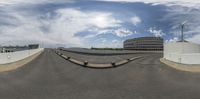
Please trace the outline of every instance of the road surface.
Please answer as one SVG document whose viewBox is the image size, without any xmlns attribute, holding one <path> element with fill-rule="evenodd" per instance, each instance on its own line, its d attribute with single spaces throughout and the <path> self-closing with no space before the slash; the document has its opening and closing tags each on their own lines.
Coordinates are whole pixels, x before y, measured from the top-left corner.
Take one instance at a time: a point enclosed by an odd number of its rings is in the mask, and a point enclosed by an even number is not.
<svg viewBox="0 0 200 99">
<path fill-rule="evenodd" d="M 200 99 L 200 73 L 193 73 L 178 71 L 163 64 L 159 62 L 159 58 L 163 55 L 159 54 L 148 54 L 145 58 L 136 60 L 125 65 L 121 66 L 117 68 L 103 69 L 96 69 L 86 68 L 76 65 L 65 60 L 53 52 L 49 50 L 45 50 L 40 56 L 31 62 L 20 68 L 16 70 L 7 72 L 0 73 L 0 99 Z"/>
</svg>

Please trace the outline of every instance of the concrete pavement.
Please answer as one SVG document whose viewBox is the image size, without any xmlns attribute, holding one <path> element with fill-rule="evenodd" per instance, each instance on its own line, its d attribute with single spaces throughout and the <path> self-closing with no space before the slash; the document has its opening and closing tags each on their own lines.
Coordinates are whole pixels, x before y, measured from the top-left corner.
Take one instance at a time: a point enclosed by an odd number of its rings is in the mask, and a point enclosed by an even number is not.
<svg viewBox="0 0 200 99">
<path fill-rule="evenodd" d="M 16 70 L 2 73 L 0 73 L 0 99 L 200 99 L 200 85 L 199 87 L 200 80 L 200 73 L 193 73 L 178 71 L 161 63 L 158 59 L 163 56 L 160 54 L 148 54 L 145 58 L 134 61 L 117 68 L 107 69 L 95 69 L 85 68 L 74 64 L 65 60 L 57 55 L 53 52 L 49 50 L 45 50 L 39 57 L 31 62 L 20 68 Z"/>
</svg>

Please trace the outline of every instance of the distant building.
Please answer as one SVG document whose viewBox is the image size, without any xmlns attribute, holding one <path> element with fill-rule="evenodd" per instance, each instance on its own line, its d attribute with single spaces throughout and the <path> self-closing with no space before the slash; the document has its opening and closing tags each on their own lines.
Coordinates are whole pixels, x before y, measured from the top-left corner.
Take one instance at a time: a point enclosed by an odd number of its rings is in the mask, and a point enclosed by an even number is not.
<svg viewBox="0 0 200 99">
<path fill-rule="evenodd" d="M 31 49 L 35 49 L 39 48 L 39 44 L 31 44 L 27 46 L 29 47 L 27 48 Z"/>
<path fill-rule="evenodd" d="M 19 51 L 27 50 L 31 49 L 35 49 L 39 48 L 39 44 L 31 44 L 27 46 L 0 46 L 0 53 L 14 52 Z"/>
<path fill-rule="evenodd" d="M 163 38 L 159 37 L 141 37 L 139 38 L 129 39 L 125 41 L 124 42 L 124 49 L 131 50 L 163 50 Z"/>
<path fill-rule="evenodd" d="M 2 48 L 0 50 L 1 53 L 13 52 L 13 50 L 12 49 Z"/>
<path fill-rule="evenodd" d="M 0 46 L 0 51 L 1 53 L 14 52 L 18 51 L 27 50 L 29 49 L 28 46 Z"/>
</svg>

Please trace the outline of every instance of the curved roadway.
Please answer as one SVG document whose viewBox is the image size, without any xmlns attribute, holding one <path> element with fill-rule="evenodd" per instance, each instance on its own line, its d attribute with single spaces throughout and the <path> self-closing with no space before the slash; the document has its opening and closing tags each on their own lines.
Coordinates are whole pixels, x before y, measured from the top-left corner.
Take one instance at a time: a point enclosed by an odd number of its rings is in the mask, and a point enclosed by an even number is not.
<svg viewBox="0 0 200 99">
<path fill-rule="evenodd" d="M 107 69 L 94 69 L 86 68 L 76 65 L 65 60 L 57 55 L 53 51 L 45 50 L 38 58 L 27 64 L 23 67 L 13 71 L 0 73 L 0 99 L 200 99 L 200 85 L 199 87 L 200 79 L 200 74 L 178 71 L 163 64 L 158 61 L 161 56 L 161 54 L 148 54 L 145 58 L 136 60 L 125 65 L 117 68 Z"/>
</svg>

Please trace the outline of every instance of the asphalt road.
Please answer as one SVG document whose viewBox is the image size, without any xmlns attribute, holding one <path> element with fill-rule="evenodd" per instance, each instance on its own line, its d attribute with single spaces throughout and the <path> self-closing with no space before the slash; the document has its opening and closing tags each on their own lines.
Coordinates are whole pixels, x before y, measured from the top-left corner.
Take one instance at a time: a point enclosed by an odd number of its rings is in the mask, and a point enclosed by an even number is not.
<svg viewBox="0 0 200 99">
<path fill-rule="evenodd" d="M 178 71 L 163 64 L 159 62 L 159 58 L 163 55 L 160 54 L 148 54 L 145 58 L 136 60 L 125 65 L 117 68 L 103 69 L 96 69 L 86 68 L 76 65 L 65 60 L 60 57 L 53 52 L 46 49 L 39 57 L 23 67 L 13 71 L 0 73 L 0 99 L 200 99 L 200 73 L 193 73 Z"/>
</svg>

